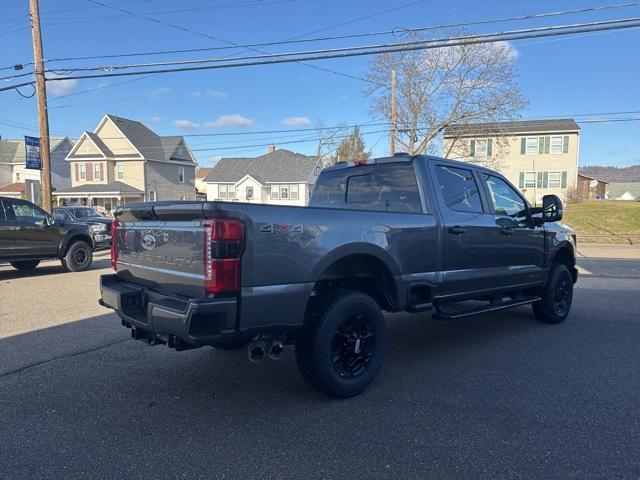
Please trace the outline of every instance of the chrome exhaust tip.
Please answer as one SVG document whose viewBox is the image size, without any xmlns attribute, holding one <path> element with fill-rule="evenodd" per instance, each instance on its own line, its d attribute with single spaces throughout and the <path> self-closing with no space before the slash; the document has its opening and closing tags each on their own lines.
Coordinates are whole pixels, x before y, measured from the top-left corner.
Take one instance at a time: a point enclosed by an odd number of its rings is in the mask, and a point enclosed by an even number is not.
<svg viewBox="0 0 640 480">
<path fill-rule="evenodd" d="M 269 349 L 269 358 L 272 360 L 277 360 L 281 359 L 284 353 L 284 345 L 279 341 L 273 341 L 270 348 Z"/>
</svg>

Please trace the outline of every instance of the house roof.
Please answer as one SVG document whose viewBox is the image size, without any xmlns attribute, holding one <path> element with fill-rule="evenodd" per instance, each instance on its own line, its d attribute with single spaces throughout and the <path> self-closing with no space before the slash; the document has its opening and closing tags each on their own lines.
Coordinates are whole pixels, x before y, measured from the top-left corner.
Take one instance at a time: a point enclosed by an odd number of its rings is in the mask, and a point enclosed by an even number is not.
<svg viewBox="0 0 640 480">
<path fill-rule="evenodd" d="M 0 141 L 0 163 L 20 164 L 25 163 L 26 160 L 24 139 L 9 139 Z M 50 137 L 50 151 L 53 152 L 64 140 L 68 140 L 68 137 Z"/>
<path fill-rule="evenodd" d="M 615 198 L 622 196 L 625 192 L 629 192 L 636 198 L 640 198 L 640 182 L 610 182 L 608 186 L 607 191 L 610 197 Z"/>
<path fill-rule="evenodd" d="M 479 123 L 464 125 L 451 125 L 446 128 L 444 132 L 444 137 L 476 136 L 483 135 L 499 135 L 525 133 L 532 133 L 579 132 L 580 128 L 576 122 L 570 118 L 564 118 L 562 119 L 540 120 L 514 121 L 502 122 Z"/>
<path fill-rule="evenodd" d="M 580 173 L 578 173 L 578 177 L 582 177 L 591 180 L 596 180 L 601 183 L 606 183 L 608 184 L 610 182 L 601 179 L 590 176 Z"/>
<path fill-rule="evenodd" d="M 21 193 L 21 194 L 25 192 L 25 183 L 11 183 L 1 186 L 0 187 L 0 193 Z"/>
<path fill-rule="evenodd" d="M 195 178 L 198 179 L 203 179 L 207 177 L 207 175 L 211 172 L 212 168 L 213 167 L 201 167 L 196 170 L 195 174 Z"/>
<path fill-rule="evenodd" d="M 61 195 L 75 193 L 105 193 L 110 192 L 143 194 L 144 192 L 120 181 L 116 181 L 105 184 L 85 184 L 54 192 L 55 195 Z"/>
<path fill-rule="evenodd" d="M 215 183 L 237 182 L 247 175 L 249 175 L 262 183 L 291 182 L 307 182 L 318 162 L 317 157 L 300 154 L 284 149 L 278 149 L 273 152 L 254 158 L 221 158 L 207 175 L 205 181 Z"/>
<path fill-rule="evenodd" d="M 110 114 L 106 114 L 96 130 L 100 128 L 107 119 L 113 122 L 126 138 L 140 153 L 146 159 L 160 161 L 182 161 L 186 164 L 196 164 L 195 160 L 186 146 L 183 136 L 160 136 L 147 127 L 143 123 Z M 83 134 L 89 137 L 102 153 L 108 158 L 129 157 L 129 154 L 119 154 L 110 150 L 103 140 L 94 132 L 84 131 Z M 68 158 L 75 159 L 75 154 Z"/>
</svg>

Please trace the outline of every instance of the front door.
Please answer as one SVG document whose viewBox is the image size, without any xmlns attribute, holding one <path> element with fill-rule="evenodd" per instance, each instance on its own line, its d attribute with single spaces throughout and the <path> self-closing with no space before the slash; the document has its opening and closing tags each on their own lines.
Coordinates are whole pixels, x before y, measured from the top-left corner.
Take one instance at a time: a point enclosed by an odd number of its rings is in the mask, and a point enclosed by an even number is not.
<svg viewBox="0 0 640 480">
<path fill-rule="evenodd" d="M 57 227 L 48 224 L 46 212 L 27 201 L 13 199 L 4 201 L 9 208 L 7 210 L 8 217 L 14 221 L 17 228 L 15 231 L 15 242 L 19 253 L 24 256 L 37 257 L 56 256 L 59 242 L 59 235 Z"/>
<path fill-rule="evenodd" d="M 494 239 L 499 245 L 499 266 L 503 268 L 505 280 L 510 284 L 517 284 L 538 283 L 544 280 L 544 230 L 542 226 L 533 227 L 528 211 L 528 205 L 522 196 L 503 178 L 497 175 L 482 172 L 482 182 L 496 228 L 493 233 Z"/>
<path fill-rule="evenodd" d="M 499 262 L 496 258 L 500 253 L 494 237 L 496 226 L 492 216 L 488 215 L 489 209 L 480 181 L 473 168 L 465 168 L 445 163 L 439 164 L 433 163 L 431 175 L 436 193 L 439 197 L 438 203 L 443 221 L 442 230 L 442 242 L 444 257 L 442 276 L 439 297 L 457 296 L 462 293 L 472 296 L 498 288 L 502 285 L 499 275 Z"/>
<path fill-rule="evenodd" d="M 5 212 L 4 205 L 4 201 L 0 199 L 0 257 L 8 257 L 13 253 L 15 245 L 15 231 L 16 227 L 15 222 L 9 220 Z"/>
</svg>

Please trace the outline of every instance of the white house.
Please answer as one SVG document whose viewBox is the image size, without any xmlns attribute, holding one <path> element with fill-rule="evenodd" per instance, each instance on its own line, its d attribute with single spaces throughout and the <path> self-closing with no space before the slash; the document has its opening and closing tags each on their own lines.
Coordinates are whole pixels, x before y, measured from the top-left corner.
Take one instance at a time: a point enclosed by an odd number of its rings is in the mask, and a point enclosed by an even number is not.
<svg viewBox="0 0 640 480">
<path fill-rule="evenodd" d="M 205 180 L 207 187 L 207 199 L 211 201 L 234 201 L 255 203 L 305 206 L 308 202 L 312 188 L 321 170 L 321 164 L 317 158 L 270 146 L 268 153 L 256 158 L 221 158 L 209 173 Z"/>
</svg>

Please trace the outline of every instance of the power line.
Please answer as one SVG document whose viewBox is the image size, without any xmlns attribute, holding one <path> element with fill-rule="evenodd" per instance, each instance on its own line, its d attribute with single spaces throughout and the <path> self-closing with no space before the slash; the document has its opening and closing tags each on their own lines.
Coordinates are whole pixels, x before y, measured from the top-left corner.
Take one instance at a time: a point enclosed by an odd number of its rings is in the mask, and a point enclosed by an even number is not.
<svg viewBox="0 0 640 480">
<path fill-rule="evenodd" d="M 451 42 L 497 37 L 508 35 L 517 35 L 536 32 L 542 32 L 575 28 L 583 28 L 592 26 L 634 23 L 640 22 L 640 17 L 632 17 L 630 18 L 600 21 L 523 29 L 483 34 L 444 38 L 392 43 L 362 45 L 347 47 L 340 47 L 329 49 L 310 50 L 237 57 L 221 57 L 202 59 L 155 62 L 121 65 L 112 65 L 77 67 L 68 67 L 62 70 L 47 70 L 54 73 L 80 71 L 110 71 L 124 69 L 160 66 L 184 65 L 210 63 L 271 58 L 281 58 L 299 55 L 315 55 L 319 54 L 388 48 L 423 45 L 440 44 L 447 47 L 454 44 Z"/>
<path fill-rule="evenodd" d="M 428 26 L 411 28 L 398 28 L 390 30 L 342 35 L 319 37 L 308 39 L 300 39 L 307 34 L 287 40 L 219 47 L 207 47 L 186 49 L 151 51 L 115 54 L 86 56 L 53 58 L 46 62 L 59 62 L 75 60 L 101 59 L 127 57 L 162 55 L 177 53 L 191 53 L 209 51 L 226 50 L 240 48 L 262 47 L 291 44 L 358 38 L 370 36 L 397 35 L 403 35 L 409 33 L 457 27 L 507 22 L 583 13 L 606 10 L 639 6 L 640 2 L 619 4 L 577 9 L 499 18 Z"/>
<path fill-rule="evenodd" d="M 384 48 L 361 51 L 336 53 L 308 56 L 267 60 L 217 64 L 186 67 L 145 70 L 130 72 L 117 72 L 69 76 L 49 79 L 48 81 L 76 80 L 94 78 L 104 78 L 181 72 L 268 65 L 286 63 L 296 63 L 321 60 L 373 55 L 388 53 L 394 53 L 406 51 L 413 51 L 467 45 L 482 44 L 533 38 L 539 38 L 551 36 L 561 36 L 594 31 L 615 30 L 640 27 L 640 22 L 611 25 L 603 25 L 586 28 L 569 29 L 560 31 L 550 31 L 526 34 L 506 34 L 502 36 L 492 36 L 488 34 L 482 37 L 469 40 L 454 41 L 446 40 L 439 44 L 431 44 L 411 45 L 389 48 Z M 15 88 L 16 84 L 8 87 L 1 87 L 0 92 Z M 17 86 L 27 85 L 32 82 L 26 82 Z"/>
</svg>

